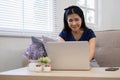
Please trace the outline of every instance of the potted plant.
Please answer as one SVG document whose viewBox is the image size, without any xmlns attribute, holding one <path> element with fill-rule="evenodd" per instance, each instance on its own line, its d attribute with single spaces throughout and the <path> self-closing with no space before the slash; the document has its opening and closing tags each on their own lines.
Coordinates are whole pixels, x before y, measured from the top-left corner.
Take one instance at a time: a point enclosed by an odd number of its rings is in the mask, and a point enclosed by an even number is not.
<svg viewBox="0 0 120 80">
<path fill-rule="evenodd" d="M 43 71 L 47 72 L 51 71 L 51 61 L 49 57 L 41 57 L 38 59 L 38 63 L 39 61 L 41 63 L 43 67 Z"/>
</svg>

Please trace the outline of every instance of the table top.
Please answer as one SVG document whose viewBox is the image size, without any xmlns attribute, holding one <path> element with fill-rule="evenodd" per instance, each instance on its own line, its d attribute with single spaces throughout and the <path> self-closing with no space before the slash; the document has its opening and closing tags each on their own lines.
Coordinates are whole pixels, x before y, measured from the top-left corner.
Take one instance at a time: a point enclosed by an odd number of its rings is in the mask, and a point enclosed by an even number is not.
<svg viewBox="0 0 120 80">
<path fill-rule="evenodd" d="M 101 77 L 108 78 L 120 78 L 120 70 L 114 71 L 105 71 L 106 68 L 105 67 L 95 68 L 91 68 L 91 70 L 87 71 L 57 71 L 43 72 L 30 72 L 27 67 L 23 67 L 25 68 L 14 69 L 16 70 L 11 70 L 3 72 L 0 73 L 0 76 L 14 76 L 12 75 L 17 76 L 40 76 L 44 77 L 42 76 L 51 77 L 49 76 L 56 77 L 92 77 L 103 78 Z"/>
</svg>

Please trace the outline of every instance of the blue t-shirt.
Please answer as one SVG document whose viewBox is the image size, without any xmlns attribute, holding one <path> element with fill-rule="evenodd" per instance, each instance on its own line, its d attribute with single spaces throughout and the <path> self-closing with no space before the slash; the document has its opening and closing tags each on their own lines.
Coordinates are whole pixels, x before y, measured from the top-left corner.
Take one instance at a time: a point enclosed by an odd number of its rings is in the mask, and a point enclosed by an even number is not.
<svg viewBox="0 0 120 80">
<path fill-rule="evenodd" d="M 83 33 L 79 40 L 77 41 L 88 41 L 92 38 L 96 37 L 92 29 L 86 28 Z M 72 31 L 66 32 L 65 30 L 61 30 L 63 31 L 58 35 L 66 41 L 76 41 L 72 33 L 70 32 Z"/>
</svg>

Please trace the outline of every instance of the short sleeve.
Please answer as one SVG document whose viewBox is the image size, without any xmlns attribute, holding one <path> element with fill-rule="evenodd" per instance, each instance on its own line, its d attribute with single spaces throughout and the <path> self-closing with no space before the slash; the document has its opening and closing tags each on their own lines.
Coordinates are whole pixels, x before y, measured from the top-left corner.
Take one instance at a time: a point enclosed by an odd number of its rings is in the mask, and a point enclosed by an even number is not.
<svg viewBox="0 0 120 80">
<path fill-rule="evenodd" d="M 93 30 L 92 29 L 88 29 L 88 39 L 89 37 L 88 42 L 91 38 L 95 38 L 96 36 Z"/>
<path fill-rule="evenodd" d="M 62 39 L 66 40 L 66 35 L 67 35 L 66 31 L 62 30 L 60 34 L 59 33 L 59 37 L 64 38 Z"/>
</svg>

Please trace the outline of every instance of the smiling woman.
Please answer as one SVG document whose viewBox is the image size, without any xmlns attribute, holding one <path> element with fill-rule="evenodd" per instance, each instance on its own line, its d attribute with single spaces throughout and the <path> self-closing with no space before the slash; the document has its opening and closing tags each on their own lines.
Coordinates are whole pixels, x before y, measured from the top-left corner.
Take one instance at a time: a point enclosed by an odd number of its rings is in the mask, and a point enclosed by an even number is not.
<svg viewBox="0 0 120 80">
<path fill-rule="evenodd" d="M 96 37 L 92 29 L 91 29 L 87 27 L 84 19 L 84 15 L 82 9 L 80 7 L 72 5 L 72 6 L 67 7 L 69 8 L 65 8 L 64 17 L 64 27 L 60 34 L 59 35 L 59 39 L 57 39 L 61 42 L 68 41 L 87 41 L 89 42 L 90 54 L 89 60 L 92 61 L 94 59 L 95 45 L 96 41 Z"/>
</svg>

